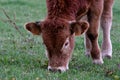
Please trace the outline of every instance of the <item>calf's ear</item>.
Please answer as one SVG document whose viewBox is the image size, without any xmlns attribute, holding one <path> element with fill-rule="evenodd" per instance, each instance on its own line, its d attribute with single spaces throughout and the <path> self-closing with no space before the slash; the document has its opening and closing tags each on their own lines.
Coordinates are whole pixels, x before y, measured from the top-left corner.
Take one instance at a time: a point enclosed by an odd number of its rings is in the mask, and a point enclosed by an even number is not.
<svg viewBox="0 0 120 80">
<path fill-rule="evenodd" d="M 72 22 L 70 23 L 71 27 L 71 31 L 72 35 L 74 32 L 76 36 L 79 36 L 88 30 L 89 26 L 89 23 L 86 21 L 80 21 L 78 22 Z"/>
<path fill-rule="evenodd" d="M 36 35 L 40 35 L 41 33 L 41 27 L 40 22 L 30 22 L 25 24 L 25 29 L 32 33 L 32 34 Z"/>
</svg>

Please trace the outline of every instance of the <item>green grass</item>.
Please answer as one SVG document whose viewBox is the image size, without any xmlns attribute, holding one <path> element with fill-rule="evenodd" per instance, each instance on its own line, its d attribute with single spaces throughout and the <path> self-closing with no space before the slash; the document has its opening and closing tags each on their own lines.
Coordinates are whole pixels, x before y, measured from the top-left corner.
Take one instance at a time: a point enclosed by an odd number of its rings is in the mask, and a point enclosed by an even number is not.
<svg viewBox="0 0 120 80">
<path fill-rule="evenodd" d="M 42 40 L 40 36 L 34 36 L 28 33 L 27 32 L 23 27 L 23 26 L 26 22 L 33 21 L 37 21 L 45 18 L 46 14 L 46 6 L 45 0 L 0 0 L 0 80 L 50 80 L 117 80 L 116 76 L 120 77 L 120 70 L 118 66 L 119 63 L 120 65 L 120 8 L 119 10 L 120 5 L 118 4 L 120 4 L 119 0 L 115 0 L 115 4 L 113 10 L 114 11 L 113 26 L 111 32 L 111 36 L 113 47 L 113 56 L 112 60 L 104 59 L 104 64 L 100 66 L 91 64 L 93 63 L 91 59 L 84 56 L 84 49 L 83 36 L 79 37 L 76 37 L 76 44 L 72 59 L 69 66 L 70 68 L 67 72 L 63 73 L 53 73 L 48 71 L 47 68 L 47 59 L 45 56 L 44 51 L 44 47 L 42 44 Z M 20 31 L 24 34 L 24 37 L 21 37 L 19 33 L 17 32 L 13 26 L 6 21 L 7 22 L 2 22 L 1 19 L 7 20 L 7 19 L 2 10 L 3 7 L 13 20 L 14 19 L 14 15 L 16 16 L 16 20 L 15 21 L 19 27 Z M 100 36 L 99 41 L 101 44 L 102 40 L 102 35 L 100 30 Z"/>
</svg>

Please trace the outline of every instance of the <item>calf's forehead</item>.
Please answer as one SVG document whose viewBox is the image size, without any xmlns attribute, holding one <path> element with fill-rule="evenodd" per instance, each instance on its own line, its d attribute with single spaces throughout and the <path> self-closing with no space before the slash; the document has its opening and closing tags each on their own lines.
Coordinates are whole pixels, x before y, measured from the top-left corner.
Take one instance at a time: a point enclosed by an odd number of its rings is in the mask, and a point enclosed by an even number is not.
<svg viewBox="0 0 120 80">
<path fill-rule="evenodd" d="M 62 46 L 64 43 L 66 39 L 66 38 L 70 36 L 70 31 L 69 24 L 63 21 L 59 20 L 45 20 L 42 24 L 42 29 L 41 27 L 42 33 L 43 41 L 48 48 L 48 46 L 51 47 L 49 46 L 56 47 L 62 47 Z"/>
<path fill-rule="evenodd" d="M 56 23 L 51 22 L 53 23 L 48 22 L 50 23 L 45 22 L 42 27 L 42 32 L 43 38 L 49 39 L 48 38 L 51 40 L 58 40 L 63 39 L 63 40 L 69 36 L 70 34 L 70 30 L 68 25 L 66 25 L 63 23 L 60 24 L 56 22 Z"/>
</svg>

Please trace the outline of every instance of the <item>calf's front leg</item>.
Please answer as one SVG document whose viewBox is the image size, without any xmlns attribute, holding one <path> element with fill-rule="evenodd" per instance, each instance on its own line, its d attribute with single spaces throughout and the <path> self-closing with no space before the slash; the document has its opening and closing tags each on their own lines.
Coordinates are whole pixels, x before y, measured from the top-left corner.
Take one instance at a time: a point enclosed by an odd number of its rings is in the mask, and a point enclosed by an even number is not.
<svg viewBox="0 0 120 80">
<path fill-rule="evenodd" d="M 93 59 L 93 63 L 98 64 L 103 64 L 103 61 L 101 53 L 98 42 L 98 35 L 99 29 L 98 31 L 99 28 L 100 20 L 103 8 L 103 4 L 102 6 L 103 2 L 102 0 L 99 0 L 97 1 L 91 6 L 89 11 L 87 15 L 88 17 L 88 21 L 90 24 L 90 26 L 87 32 L 86 33 L 86 37 L 87 35 L 86 40 L 86 41 L 90 40 L 91 44 L 91 47 L 88 49 L 92 50 L 90 51 L 92 59 Z M 86 48 L 88 47 L 87 45 Z M 88 43 L 87 41 L 86 43 Z"/>
</svg>

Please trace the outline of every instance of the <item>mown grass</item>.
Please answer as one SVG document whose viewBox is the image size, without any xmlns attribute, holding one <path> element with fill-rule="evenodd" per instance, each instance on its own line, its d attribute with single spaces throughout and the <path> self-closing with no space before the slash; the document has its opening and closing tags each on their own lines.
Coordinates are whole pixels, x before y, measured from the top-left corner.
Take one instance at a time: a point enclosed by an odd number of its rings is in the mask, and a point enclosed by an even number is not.
<svg viewBox="0 0 120 80">
<path fill-rule="evenodd" d="M 47 59 L 45 56 L 44 51 L 44 47 L 42 44 L 42 40 L 40 36 L 34 36 L 28 33 L 27 32 L 23 27 L 23 26 L 26 22 L 33 21 L 37 21 L 42 19 L 45 18 L 46 14 L 46 7 L 45 0 L 0 0 L 0 80 L 50 80 L 117 80 L 118 77 L 120 77 L 120 8 L 119 10 L 120 5 L 118 4 L 120 4 L 119 0 L 115 0 L 115 4 L 113 10 L 114 11 L 113 26 L 111 32 L 111 36 L 113 47 L 113 56 L 112 60 L 104 59 L 104 64 L 100 66 L 91 64 L 93 63 L 91 59 L 84 56 L 84 49 L 83 36 L 79 37 L 76 37 L 76 44 L 72 59 L 71 58 L 70 66 L 70 70 L 64 73 L 54 73 L 50 72 L 46 69 L 47 67 Z M 24 35 L 22 38 L 20 35 L 15 29 L 8 21 L 2 10 L 2 8 L 6 10 L 10 17 L 14 20 L 14 14 L 15 16 L 15 21 L 20 30 Z M 102 41 L 102 32 L 100 29 L 100 34 L 99 43 L 103 42 Z M 1 19 L 2 19 L 6 20 L 5 22 L 1 21 Z"/>
</svg>

